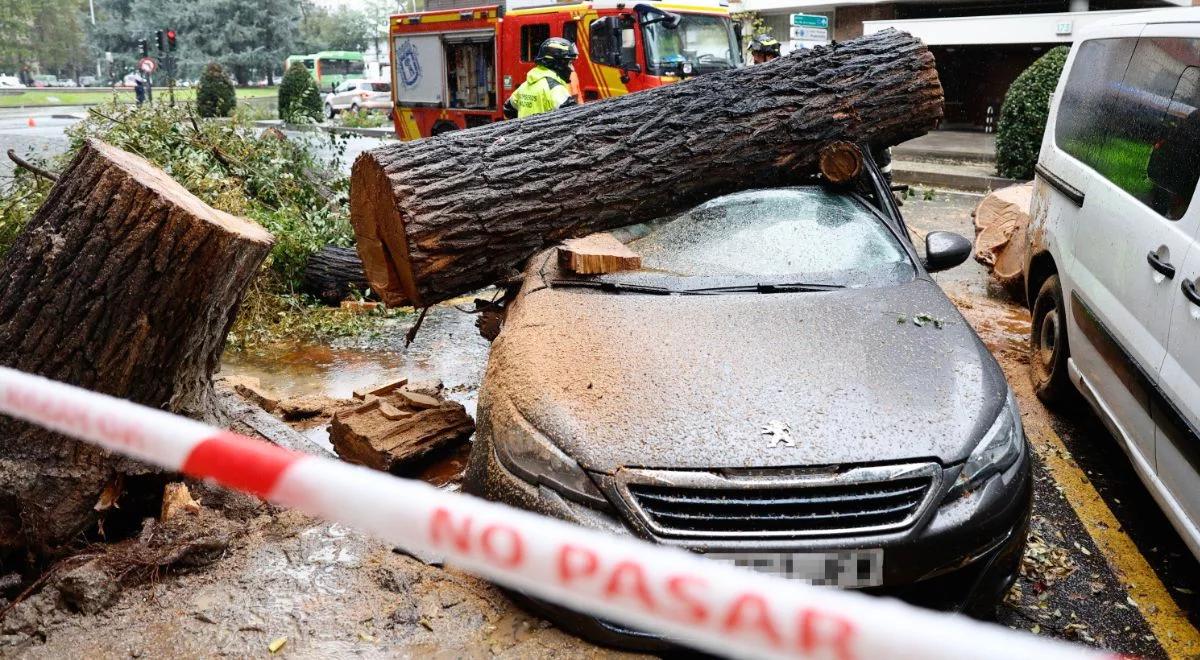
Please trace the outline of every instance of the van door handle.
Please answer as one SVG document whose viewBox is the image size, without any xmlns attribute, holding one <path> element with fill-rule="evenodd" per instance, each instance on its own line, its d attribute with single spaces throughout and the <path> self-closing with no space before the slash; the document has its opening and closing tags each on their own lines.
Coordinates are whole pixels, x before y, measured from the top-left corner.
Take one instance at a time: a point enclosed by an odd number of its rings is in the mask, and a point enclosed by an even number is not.
<svg viewBox="0 0 1200 660">
<path fill-rule="evenodd" d="M 1147 260 L 1151 267 L 1169 279 L 1173 279 L 1176 272 L 1175 268 L 1171 263 L 1164 261 L 1156 252 L 1152 251 L 1147 254 Z"/>
<path fill-rule="evenodd" d="M 1200 307 L 1200 294 L 1194 281 L 1190 279 L 1185 279 L 1181 284 L 1181 288 L 1186 298 L 1192 303 Z"/>
</svg>

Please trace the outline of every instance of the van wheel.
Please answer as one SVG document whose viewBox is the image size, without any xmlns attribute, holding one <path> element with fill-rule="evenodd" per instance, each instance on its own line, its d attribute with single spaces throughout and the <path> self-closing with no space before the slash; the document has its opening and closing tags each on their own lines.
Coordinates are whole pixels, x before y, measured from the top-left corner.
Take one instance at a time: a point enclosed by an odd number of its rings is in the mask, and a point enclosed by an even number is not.
<svg viewBox="0 0 1200 660">
<path fill-rule="evenodd" d="M 1070 354 L 1067 333 L 1065 310 L 1060 282 L 1057 275 L 1051 275 L 1043 283 L 1038 292 L 1033 306 L 1030 345 L 1030 372 L 1036 395 L 1045 403 L 1050 406 L 1064 403 L 1074 396 L 1074 387 L 1069 378 L 1067 368 L 1067 360 Z"/>
</svg>

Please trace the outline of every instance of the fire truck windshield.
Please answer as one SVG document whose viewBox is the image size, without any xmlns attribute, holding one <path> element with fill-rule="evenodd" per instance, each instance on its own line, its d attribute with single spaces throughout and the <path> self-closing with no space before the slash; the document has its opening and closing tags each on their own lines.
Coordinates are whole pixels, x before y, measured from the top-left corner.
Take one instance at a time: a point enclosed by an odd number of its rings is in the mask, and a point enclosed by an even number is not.
<svg viewBox="0 0 1200 660">
<path fill-rule="evenodd" d="M 648 20 L 643 22 L 643 35 L 646 54 L 647 72 L 653 75 L 677 75 L 696 74 L 733 68 L 741 65 L 741 58 L 730 21 L 727 17 L 696 14 L 681 14 L 677 27 L 670 27 L 663 21 Z"/>
</svg>

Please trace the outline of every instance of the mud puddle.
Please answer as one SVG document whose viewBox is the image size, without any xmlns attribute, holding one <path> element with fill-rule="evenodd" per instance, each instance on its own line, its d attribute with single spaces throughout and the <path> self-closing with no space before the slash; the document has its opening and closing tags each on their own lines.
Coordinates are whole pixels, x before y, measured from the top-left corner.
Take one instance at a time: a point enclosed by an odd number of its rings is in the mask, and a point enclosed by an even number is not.
<svg viewBox="0 0 1200 660">
<path fill-rule="evenodd" d="M 412 325 L 410 319 L 387 326 L 378 335 L 339 340 L 331 344 L 282 344 L 249 351 L 227 351 L 222 360 L 220 374 L 255 377 L 266 388 L 284 397 L 321 396 L 349 400 L 355 390 L 402 378 L 413 380 L 439 379 L 444 383 L 446 397 L 463 404 L 469 414 L 475 417 L 477 396 L 490 345 L 476 332 L 474 315 L 461 312 L 449 302 L 430 309 L 414 342 L 404 347 L 404 335 Z M 457 480 L 465 466 L 468 444 L 457 450 L 440 454 L 419 469 L 416 476 L 437 486 L 444 486 Z M 327 423 L 319 423 L 298 429 L 316 443 L 332 452 Z"/>
</svg>

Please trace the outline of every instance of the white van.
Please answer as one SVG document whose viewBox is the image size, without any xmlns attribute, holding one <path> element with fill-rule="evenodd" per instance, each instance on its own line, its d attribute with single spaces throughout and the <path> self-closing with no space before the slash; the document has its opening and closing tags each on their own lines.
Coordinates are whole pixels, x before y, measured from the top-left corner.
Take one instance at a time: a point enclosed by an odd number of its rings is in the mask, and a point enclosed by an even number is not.
<svg viewBox="0 0 1200 660">
<path fill-rule="evenodd" d="M 1194 553 L 1200 558 L 1200 238 L 1200 203 L 1192 203 L 1200 168 L 1200 8 L 1136 13 L 1085 30 L 1073 46 L 1052 103 L 1036 173 L 1026 252 L 1026 292 L 1033 318 L 1031 372 L 1038 394 L 1048 404 L 1060 403 L 1079 390 L 1126 449 L 1139 475 Z"/>
</svg>

